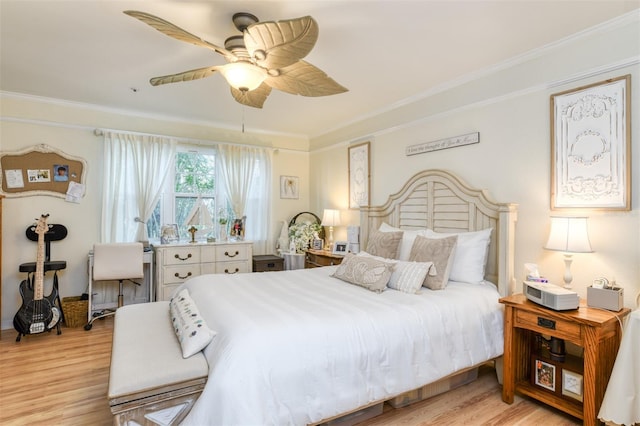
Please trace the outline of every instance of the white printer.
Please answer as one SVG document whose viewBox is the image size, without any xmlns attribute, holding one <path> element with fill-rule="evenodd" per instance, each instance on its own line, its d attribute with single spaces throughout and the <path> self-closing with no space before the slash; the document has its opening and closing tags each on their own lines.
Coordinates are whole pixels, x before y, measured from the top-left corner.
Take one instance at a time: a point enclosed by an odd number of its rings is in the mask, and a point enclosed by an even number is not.
<svg viewBox="0 0 640 426">
<path fill-rule="evenodd" d="M 577 309 L 579 305 L 579 298 L 577 293 L 556 285 L 548 283 L 528 281 L 523 281 L 523 292 L 527 299 L 554 310 L 570 310 Z"/>
</svg>

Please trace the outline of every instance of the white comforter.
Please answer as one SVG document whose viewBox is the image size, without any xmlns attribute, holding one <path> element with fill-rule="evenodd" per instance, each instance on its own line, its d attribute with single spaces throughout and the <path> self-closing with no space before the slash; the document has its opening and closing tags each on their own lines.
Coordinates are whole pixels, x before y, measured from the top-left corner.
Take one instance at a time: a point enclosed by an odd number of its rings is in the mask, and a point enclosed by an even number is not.
<svg viewBox="0 0 640 426">
<path fill-rule="evenodd" d="M 303 270 L 233 275 L 206 275 L 193 278 L 185 284 L 209 326 L 219 333 L 205 350 L 210 370 L 206 388 L 183 424 L 188 425 L 304 425 L 350 411 L 372 402 L 389 398 L 432 382 L 463 368 L 472 366 L 501 355 L 503 351 L 503 312 L 495 286 L 488 283 L 480 285 L 450 282 L 445 290 L 433 291 L 423 288 L 422 294 L 412 295 L 388 289 L 380 295 L 330 277 L 335 266 Z"/>
</svg>

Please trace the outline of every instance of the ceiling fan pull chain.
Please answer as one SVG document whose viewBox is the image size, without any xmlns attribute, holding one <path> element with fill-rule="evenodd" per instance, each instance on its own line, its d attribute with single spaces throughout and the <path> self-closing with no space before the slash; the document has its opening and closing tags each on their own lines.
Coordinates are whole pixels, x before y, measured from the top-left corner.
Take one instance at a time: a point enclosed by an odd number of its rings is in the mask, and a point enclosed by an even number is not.
<svg viewBox="0 0 640 426">
<path fill-rule="evenodd" d="M 245 133 L 245 108 L 243 104 L 242 107 L 242 133 Z"/>
</svg>

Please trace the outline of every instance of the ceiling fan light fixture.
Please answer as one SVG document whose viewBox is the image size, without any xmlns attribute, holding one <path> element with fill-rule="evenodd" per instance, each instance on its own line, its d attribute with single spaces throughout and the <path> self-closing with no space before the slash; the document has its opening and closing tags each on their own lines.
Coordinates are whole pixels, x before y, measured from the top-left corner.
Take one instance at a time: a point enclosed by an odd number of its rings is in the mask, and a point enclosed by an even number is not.
<svg viewBox="0 0 640 426">
<path fill-rule="evenodd" d="M 250 91 L 259 87 L 267 77 L 267 73 L 265 69 L 244 61 L 238 61 L 223 66 L 221 72 L 227 81 L 229 85 L 241 91 Z"/>
</svg>

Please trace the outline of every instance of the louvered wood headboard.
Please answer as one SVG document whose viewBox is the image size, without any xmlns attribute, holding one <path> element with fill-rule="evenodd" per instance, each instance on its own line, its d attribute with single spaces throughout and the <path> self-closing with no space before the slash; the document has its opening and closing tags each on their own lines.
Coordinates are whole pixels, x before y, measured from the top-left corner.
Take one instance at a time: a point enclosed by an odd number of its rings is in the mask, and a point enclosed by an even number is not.
<svg viewBox="0 0 640 426">
<path fill-rule="evenodd" d="M 360 208 L 361 246 L 365 250 L 370 230 L 378 229 L 383 222 L 393 226 L 405 229 L 421 229 L 428 228 L 438 232 L 456 232 L 475 231 L 488 228 L 494 228 L 491 237 L 485 279 L 496 284 L 502 297 L 512 293 L 514 282 L 514 251 L 515 223 L 517 219 L 517 205 L 510 203 L 497 203 L 491 200 L 485 191 L 472 188 L 452 173 L 441 170 L 425 170 L 411 177 L 398 193 L 392 194 L 382 206 L 366 206 Z"/>
</svg>

